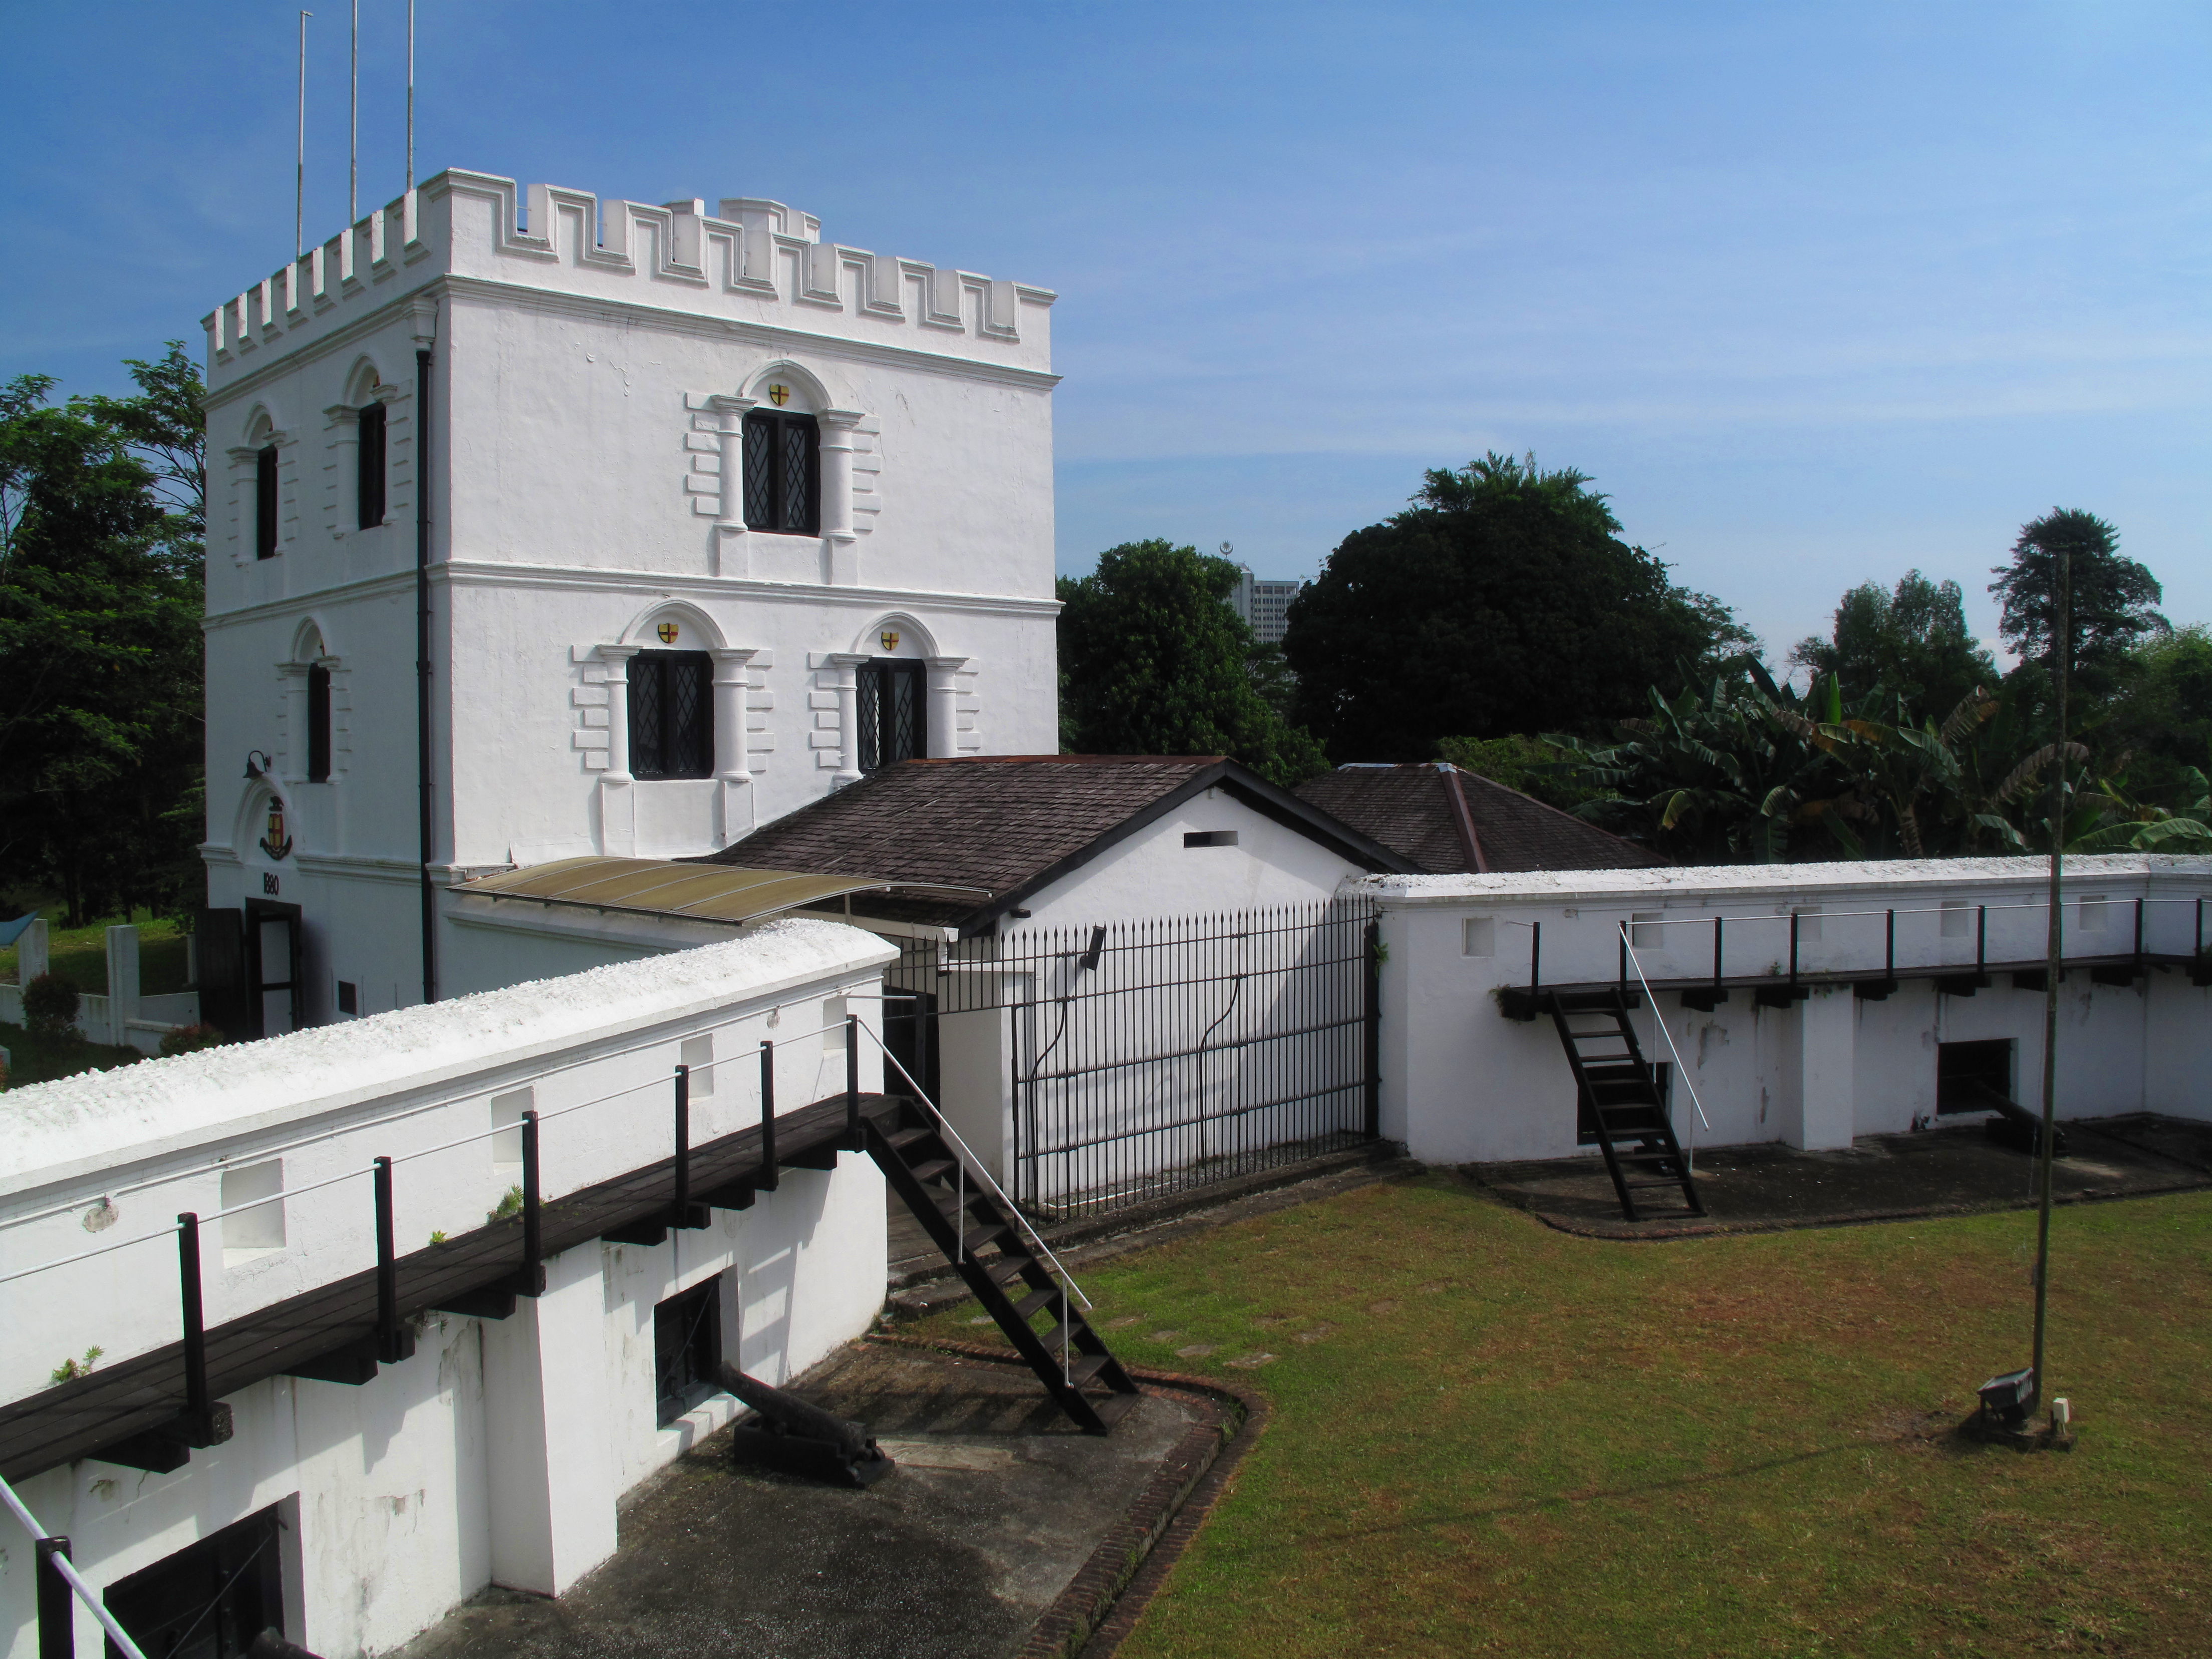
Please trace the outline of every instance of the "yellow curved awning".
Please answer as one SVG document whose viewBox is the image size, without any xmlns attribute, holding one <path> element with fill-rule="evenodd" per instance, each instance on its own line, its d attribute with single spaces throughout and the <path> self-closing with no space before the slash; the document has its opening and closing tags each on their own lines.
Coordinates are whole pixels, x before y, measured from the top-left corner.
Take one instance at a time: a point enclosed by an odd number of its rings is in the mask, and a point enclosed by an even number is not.
<svg viewBox="0 0 2212 1659">
<path fill-rule="evenodd" d="M 857 891 L 879 891 L 908 884 L 870 878 L 825 875 L 659 860 L 591 855 L 551 861 L 457 884 L 454 892 L 733 923 L 749 921 L 789 908 Z"/>
</svg>

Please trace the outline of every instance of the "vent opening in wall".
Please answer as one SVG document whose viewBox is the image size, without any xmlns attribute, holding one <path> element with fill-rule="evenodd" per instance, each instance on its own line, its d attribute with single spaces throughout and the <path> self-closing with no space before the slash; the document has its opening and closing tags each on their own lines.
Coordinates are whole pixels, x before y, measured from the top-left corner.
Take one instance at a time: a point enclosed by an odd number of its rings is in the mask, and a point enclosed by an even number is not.
<svg viewBox="0 0 2212 1659">
<path fill-rule="evenodd" d="M 722 1356 L 720 1311 L 720 1278 L 719 1274 L 654 1307 L 657 1423 L 664 1428 L 720 1389 L 717 1376 Z"/>
<path fill-rule="evenodd" d="M 283 1197 L 283 1160 L 273 1159 L 252 1165 L 227 1170 L 221 1176 L 219 1192 L 222 1211 L 222 1237 L 227 1267 L 283 1248 L 285 1242 L 285 1219 Z"/>
<path fill-rule="evenodd" d="M 355 982 L 340 981 L 337 982 L 337 1006 L 339 1012 L 347 1015 L 356 1015 L 360 1012 L 358 989 Z"/>
<path fill-rule="evenodd" d="M 1188 831 L 1183 835 L 1182 844 L 1186 848 L 1237 846 L 1238 832 L 1235 830 Z"/>
</svg>

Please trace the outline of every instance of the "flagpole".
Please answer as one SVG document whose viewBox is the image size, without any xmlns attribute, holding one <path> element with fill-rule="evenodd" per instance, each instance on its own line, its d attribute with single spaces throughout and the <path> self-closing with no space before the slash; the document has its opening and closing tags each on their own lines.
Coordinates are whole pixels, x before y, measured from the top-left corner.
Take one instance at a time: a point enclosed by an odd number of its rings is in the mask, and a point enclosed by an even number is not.
<svg viewBox="0 0 2212 1659">
<path fill-rule="evenodd" d="M 2052 1202 L 2052 1171 L 2060 976 L 2063 949 L 2062 862 L 2068 805 L 2067 743 L 2069 672 L 2070 653 L 2070 552 L 2063 541 L 2057 550 L 2056 627 L 2054 630 L 2057 732 L 2056 779 L 2052 789 L 2046 954 L 2046 982 L 2041 1132 L 2038 1149 L 2038 1220 L 2032 1365 L 2034 1397 L 2039 1407 L 2047 1403 L 2045 1376 L 2050 1232 Z"/>
<path fill-rule="evenodd" d="M 406 120 L 406 189 L 411 192 L 415 186 L 415 77 L 416 0 L 408 0 L 408 76 Z"/>
<path fill-rule="evenodd" d="M 357 222 L 358 153 L 359 55 L 359 0 L 352 0 L 350 66 L 349 173 L 349 226 Z"/>
<path fill-rule="evenodd" d="M 295 176 L 295 258 L 304 256 L 304 146 L 305 127 L 305 58 L 306 22 L 313 13 L 303 9 L 299 15 L 298 89 L 298 155 Z"/>
</svg>

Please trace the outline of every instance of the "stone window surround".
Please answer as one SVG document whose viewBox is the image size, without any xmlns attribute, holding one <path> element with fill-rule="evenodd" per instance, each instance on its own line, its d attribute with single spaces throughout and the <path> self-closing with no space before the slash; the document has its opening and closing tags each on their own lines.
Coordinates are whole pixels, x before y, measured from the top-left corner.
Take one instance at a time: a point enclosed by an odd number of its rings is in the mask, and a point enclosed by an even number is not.
<svg viewBox="0 0 2212 1659">
<path fill-rule="evenodd" d="M 327 453 L 325 526 L 334 540 L 392 527 L 400 504 L 394 490 L 396 441 L 404 435 L 404 414 L 395 416 L 393 406 L 402 401 L 403 390 L 397 383 L 381 380 L 364 391 L 361 403 L 343 402 L 324 410 Z M 379 525 L 364 528 L 357 525 L 352 507 L 357 497 L 359 457 L 359 416 L 369 402 L 381 404 L 386 410 L 385 516 Z"/>
<path fill-rule="evenodd" d="M 690 459 L 684 483 L 695 513 L 715 520 L 711 574 L 740 578 L 751 574 L 752 538 L 777 537 L 787 541 L 819 543 L 822 582 L 834 586 L 859 585 L 858 538 L 872 531 L 880 506 L 880 422 L 864 411 L 837 407 L 817 376 L 794 362 L 781 359 L 750 374 L 742 383 L 755 386 L 780 374 L 802 385 L 817 427 L 820 486 L 819 532 L 814 538 L 749 528 L 744 517 L 743 437 L 745 416 L 765 400 L 744 393 L 685 393 L 684 404 L 691 417 L 684 445 Z"/>
<path fill-rule="evenodd" d="M 774 701 L 764 679 L 774 657 L 766 648 L 727 646 L 713 619 L 690 605 L 663 599 L 640 613 L 615 641 L 574 646 L 570 653 L 579 680 L 569 690 L 577 723 L 571 739 L 586 774 L 596 775 L 598 836 L 602 853 L 625 857 L 635 850 L 635 788 L 689 788 L 709 782 L 715 798 L 716 847 L 747 833 L 755 817 L 750 787 L 775 748 L 768 717 Z M 653 627 L 672 617 L 693 635 L 682 648 L 703 651 L 713 661 L 710 692 L 714 734 L 713 769 L 708 780 L 638 780 L 629 769 L 628 662 L 652 644 Z"/>
<path fill-rule="evenodd" d="M 878 659 L 879 653 L 863 652 L 810 653 L 808 662 L 815 688 L 808 699 L 813 711 L 813 728 L 808 734 L 818 769 L 834 769 L 832 786 L 838 788 L 860 779 L 857 669 Z M 925 665 L 925 694 L 927 699 L 927 757 L 951 758 L 980 750 L 982 744 L 975 720 L 981 705 L 972 684 L 979 665 L 976 658 L 945 654 L 930 647 L 905 660 L 918 660 Z M 913 618 L 902 616 L 878 619 L 861 637 L 868 639 L 888 623 L 920 631 Z M 922 641 L 933 648 L 933 642 L 923 632 Z"/>
</svg>

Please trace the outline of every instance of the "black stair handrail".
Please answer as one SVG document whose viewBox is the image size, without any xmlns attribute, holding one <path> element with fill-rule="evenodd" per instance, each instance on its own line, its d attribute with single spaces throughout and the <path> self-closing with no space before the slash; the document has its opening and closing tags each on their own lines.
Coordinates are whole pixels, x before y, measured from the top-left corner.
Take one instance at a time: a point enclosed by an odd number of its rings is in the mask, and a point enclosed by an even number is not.
<svg viewBox="0 0 2212 1659">
<path fill-rule="evenodd" d="M 888 1048 L 879 1032 L 856 1016 L 851 1016 L 854 1029 L 866 1032 L 877 1043 L 885 1060 L 896 1070 L 912 1091 L 912 1097 L 928 1112 L 935 1125 L 935 1131 L 954 1153 L 960 1182 L 961 1209 L 965 1210 L 965 1176 L 971 1162 L 981 1185 L 998 1199 L 1004 1210 L 1027 1235 L 1036 1254 L 1047 1263 L 1063 1287 L 1063 1310 L 1070 1291 L 1087 1314 L 1094 1305 L 1020 1209 L 1008 1195 L 936 1104 Z M 960 1249 L 965 1253 L 964 1237 Z"/>
</svg>

